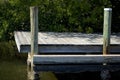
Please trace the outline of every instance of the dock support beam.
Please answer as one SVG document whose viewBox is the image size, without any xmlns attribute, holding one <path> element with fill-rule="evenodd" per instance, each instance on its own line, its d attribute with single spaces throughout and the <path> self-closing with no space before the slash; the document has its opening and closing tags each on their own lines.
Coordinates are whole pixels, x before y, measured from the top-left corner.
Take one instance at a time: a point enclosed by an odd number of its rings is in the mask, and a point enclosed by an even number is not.
<svg viewBox="0 0 120 80">
<path fill-rule="evenodd" d="M 38 73 L 33 70 L 35 69 L 33 69 L 35 65 L 33 63 L 33 56 L 34 54 L 38 54 L 38 7 L 30 7 L 30 15 L 31 29 L 31 53 L 28 53 L 28 63 L 27 61 L 28 65 L 28 68 L 27 66 L 28 69 L 27 68 L 28 71 L 28 80 L 39 80 L 39 74 Z"/>
<path fill-rule="evenodd" d="M 107 55 L 108 53 L 109 55 L 110 50 L 109 52 L 110 48 L 110 42 L 111 28 L 111 23 L 112 9 L 110 8 L 104 8 L 104 22 L 103 27 L 104 25 L 103 32 L 103 56 Z M 109 70 L 102 70 L 101 73 L 101 79 L 104 80 L 109 80 L 111 75 L 110 74 Z M 103 66 L 106 66 L 107 64 L 108 63 L 103 63 Z"/>
</svg>

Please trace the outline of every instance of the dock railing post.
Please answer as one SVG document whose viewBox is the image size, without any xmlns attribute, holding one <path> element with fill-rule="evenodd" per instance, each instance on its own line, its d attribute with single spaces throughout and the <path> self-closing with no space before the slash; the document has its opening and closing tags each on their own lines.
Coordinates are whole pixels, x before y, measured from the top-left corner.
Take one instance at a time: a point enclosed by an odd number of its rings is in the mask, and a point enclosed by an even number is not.
<svg viewBox="0 0 120 80">
<path fill-rule="evenodd" d="M 34 71 L 34 69 L 33 69 L 35 65 L 33 63 L 33 56 L 34 54 L 38 54 L 38 7 L 30 7 L 30 17 L 31 31 L 31 53 L 29 54 L 30 58 L 30 69 L 27 69 L 31 71 L 29 72 L 28 73 L 28 80 L 39 80 L 39 74 Z"/>
<path fill-rule="evenodd" d="M 103 26 L 104 24 L 103 33 L 103 55 L 109 54 L 110 42 L 111 28 L 111 23 L 112 9 L 110 8 L 104 8 L 104 22 Z"/>
</svg>

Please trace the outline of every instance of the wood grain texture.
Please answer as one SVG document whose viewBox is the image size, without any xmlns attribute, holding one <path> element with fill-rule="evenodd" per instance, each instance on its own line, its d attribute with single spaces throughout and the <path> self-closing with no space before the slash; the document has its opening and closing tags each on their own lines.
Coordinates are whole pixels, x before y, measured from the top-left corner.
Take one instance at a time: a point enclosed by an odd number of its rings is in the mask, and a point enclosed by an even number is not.
<svg viewBox="0 0 120 80">
<path fill-rule="evenodd" d="M 62 50 L 66 52 L 71 52 L 71 51 L 79 53 L 78 52 L 82 53 L 80 52 L 102 52 L 103 38 L 104 37 L 100 34 L 90 34 L 74 33 L 69 33 L 63 32 L 63 33 L 47 32 L 39 32 L 38 35 L 38 41 L 39 49 L 38 51 L 43 53 L 48 52 L 49 52 L 50 49 L 50 53 L 59 52 Z M 22 52 L 30 52 L 30 41 L 31 43 L 30 35 L 31 37 L 30 32 L 17 31 L 13 34 L 15 35 L 15 40 L 19 51 Z M 110 50 L 111 48 L 110 52 L 115 52 L 115 50 L 117 50 L 116 52 L 120 52 L 120 34 L 115 34 L 117 35 L 111 35 L 111 42 L 110 47 L 111 45 Z M 41 47 L 42 49 L 39 48 Z"/>
<path fill-rule="evenodd" d="M 86 63 L 91 64 L 92 63 L 93 64 L 98 63 L 102 63 L 100 64 L 105 63 L 120 63 L 120 55 L 104 55 L 106 56 L 100 55 L 34 55 L 34 61 L 33 59 L 34 62 L 32 63 L 37 64 L 88 64 Z"/>
<path fill-rule="evenodd" d="M 103 55 L 109 54 L 110 52 L 110 42 L 111 28 L 111 23 L 112 9 L 110 8 L 104 8 L 104 23 L 103 36 Z"/>
<path fill-rule="evenodd" d="M 99 71 L 106 70 L 106 69 L 113 72 L 116 71 L 120 70 L 120 64 L 109 65 L 103 66 L 105 65 L 98 64 L 92 65 L 94 64 L 88 65 L 90 64 L 80 65 L 67 65 L 63 64 L 65 65 L 38 65 L 34 66 L 34 70 L 37 72 L 42 71 L 48 71 L 60 73 L 70 73 L 68 72 L 72 73 L 70 72 L 75 73 L 89 71 Z"/>
</svg>

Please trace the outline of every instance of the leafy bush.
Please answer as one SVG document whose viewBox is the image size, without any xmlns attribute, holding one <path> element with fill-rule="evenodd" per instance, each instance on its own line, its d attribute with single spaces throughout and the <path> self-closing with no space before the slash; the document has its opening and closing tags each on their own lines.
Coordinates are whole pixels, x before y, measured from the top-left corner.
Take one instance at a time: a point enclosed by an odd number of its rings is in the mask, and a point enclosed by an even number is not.
<svg viewBox="0 0 120 80">
<path fill-rule="evenodd" d="M 98 32 L 102 32 L 103 24 L 103 11 L 104 7 L 110 7 L 112 6 L 109 0 L 25 0 L 27 1 L 21 0 L 4 0 L 0 5 L 0 41 L 8 40 L 6 41 L 12 40 L 14 39 L 13 34 L 14 31 L 19 30 L 19 31 L 21 30 L 23 31 L 30 30 L 29 9 L 30 6 L 38 6 L 39 8 L 39 31 L 47 31 L 68 32 L 82 32 L 87 33 Z"/>
</svg>

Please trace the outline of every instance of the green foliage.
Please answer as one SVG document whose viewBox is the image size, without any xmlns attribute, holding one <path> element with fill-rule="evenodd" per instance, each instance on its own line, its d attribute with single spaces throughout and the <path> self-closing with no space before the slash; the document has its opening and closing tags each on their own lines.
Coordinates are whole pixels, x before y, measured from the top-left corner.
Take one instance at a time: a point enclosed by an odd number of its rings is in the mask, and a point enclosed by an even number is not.
<svg viewBox="0 0 120 80">
<path fill-rule="evenodd" d="M 112 26 L 112 31 L 116 32 L 120 32 L 120 9 L 119 11 L 120 7 L 120 0 L 114 0 L 116 1 L 112 0 L 111 0 L 112 4 L 113 11 L 112 14 L 113 14 L 112 17 L 112 24 L 113 28 Z"/>
<path fill-rule="evenodd" d="M 82 32 L 89 33 L 98 32 L 102 32 L 103 22 L 103 11 L 104 7 L 111 7 L 111 4 L 109 0 L 3 0 L 3 1 L 0 5 L 0 41 L 11 40 L 13 40 L 14 39 L 13 34 L 13 32 L 18 30 L 21 31 L 21 30 L 28 31 L 30 30 L 30 22 L 29 13 L 30 15 L 29 7 L 32 6 L 38 6 L 39 8 L 39 31 L 47 31 L 68 32 Z"/>
<path fill-rule="evenodd" d="M 72 32 L 70 31 L 78 32 L 80 31 L 88 33 L 86 32 L 102 32 L 103 22 L 103 11 L 104 7 L 111 7 L 110 1 L 106 0 L 99 0 L 101 1 L 92 0 L 88 1 L 90 0 L 51 0 L 46 3 L 42 2 L 44 4 L 41 4 L 39 8 L 40 10 L 39 20 L 40 22 L 40 30 L 43 31 L 61 31 L 59 32 L 63 31 L 67 31 Z M 89 29 L 87 29 L 88 27 L 90 28 L 90 31 L 88 31 Z"/>
<path fill-rule="evenodd" d="M 0 15 L 1 13 L 0 19 L 1 23 L 0 21 L 0 41 L 8 40 L 6 41 L 13 39 L 13 34 L 14 30 L 29 30 L 29 17 L 28 19 L 29 13 L 26 12 L 29 12 L 29 9 L 26 8 L 26 6 L 22 6 L 21 8 L 22 2 L 21 4 L 19 0 L 13 1 L 15 0 L 11 0 L 8 2 L 6 2 L 2 4 L 0 4 Z"/>
</svg>

